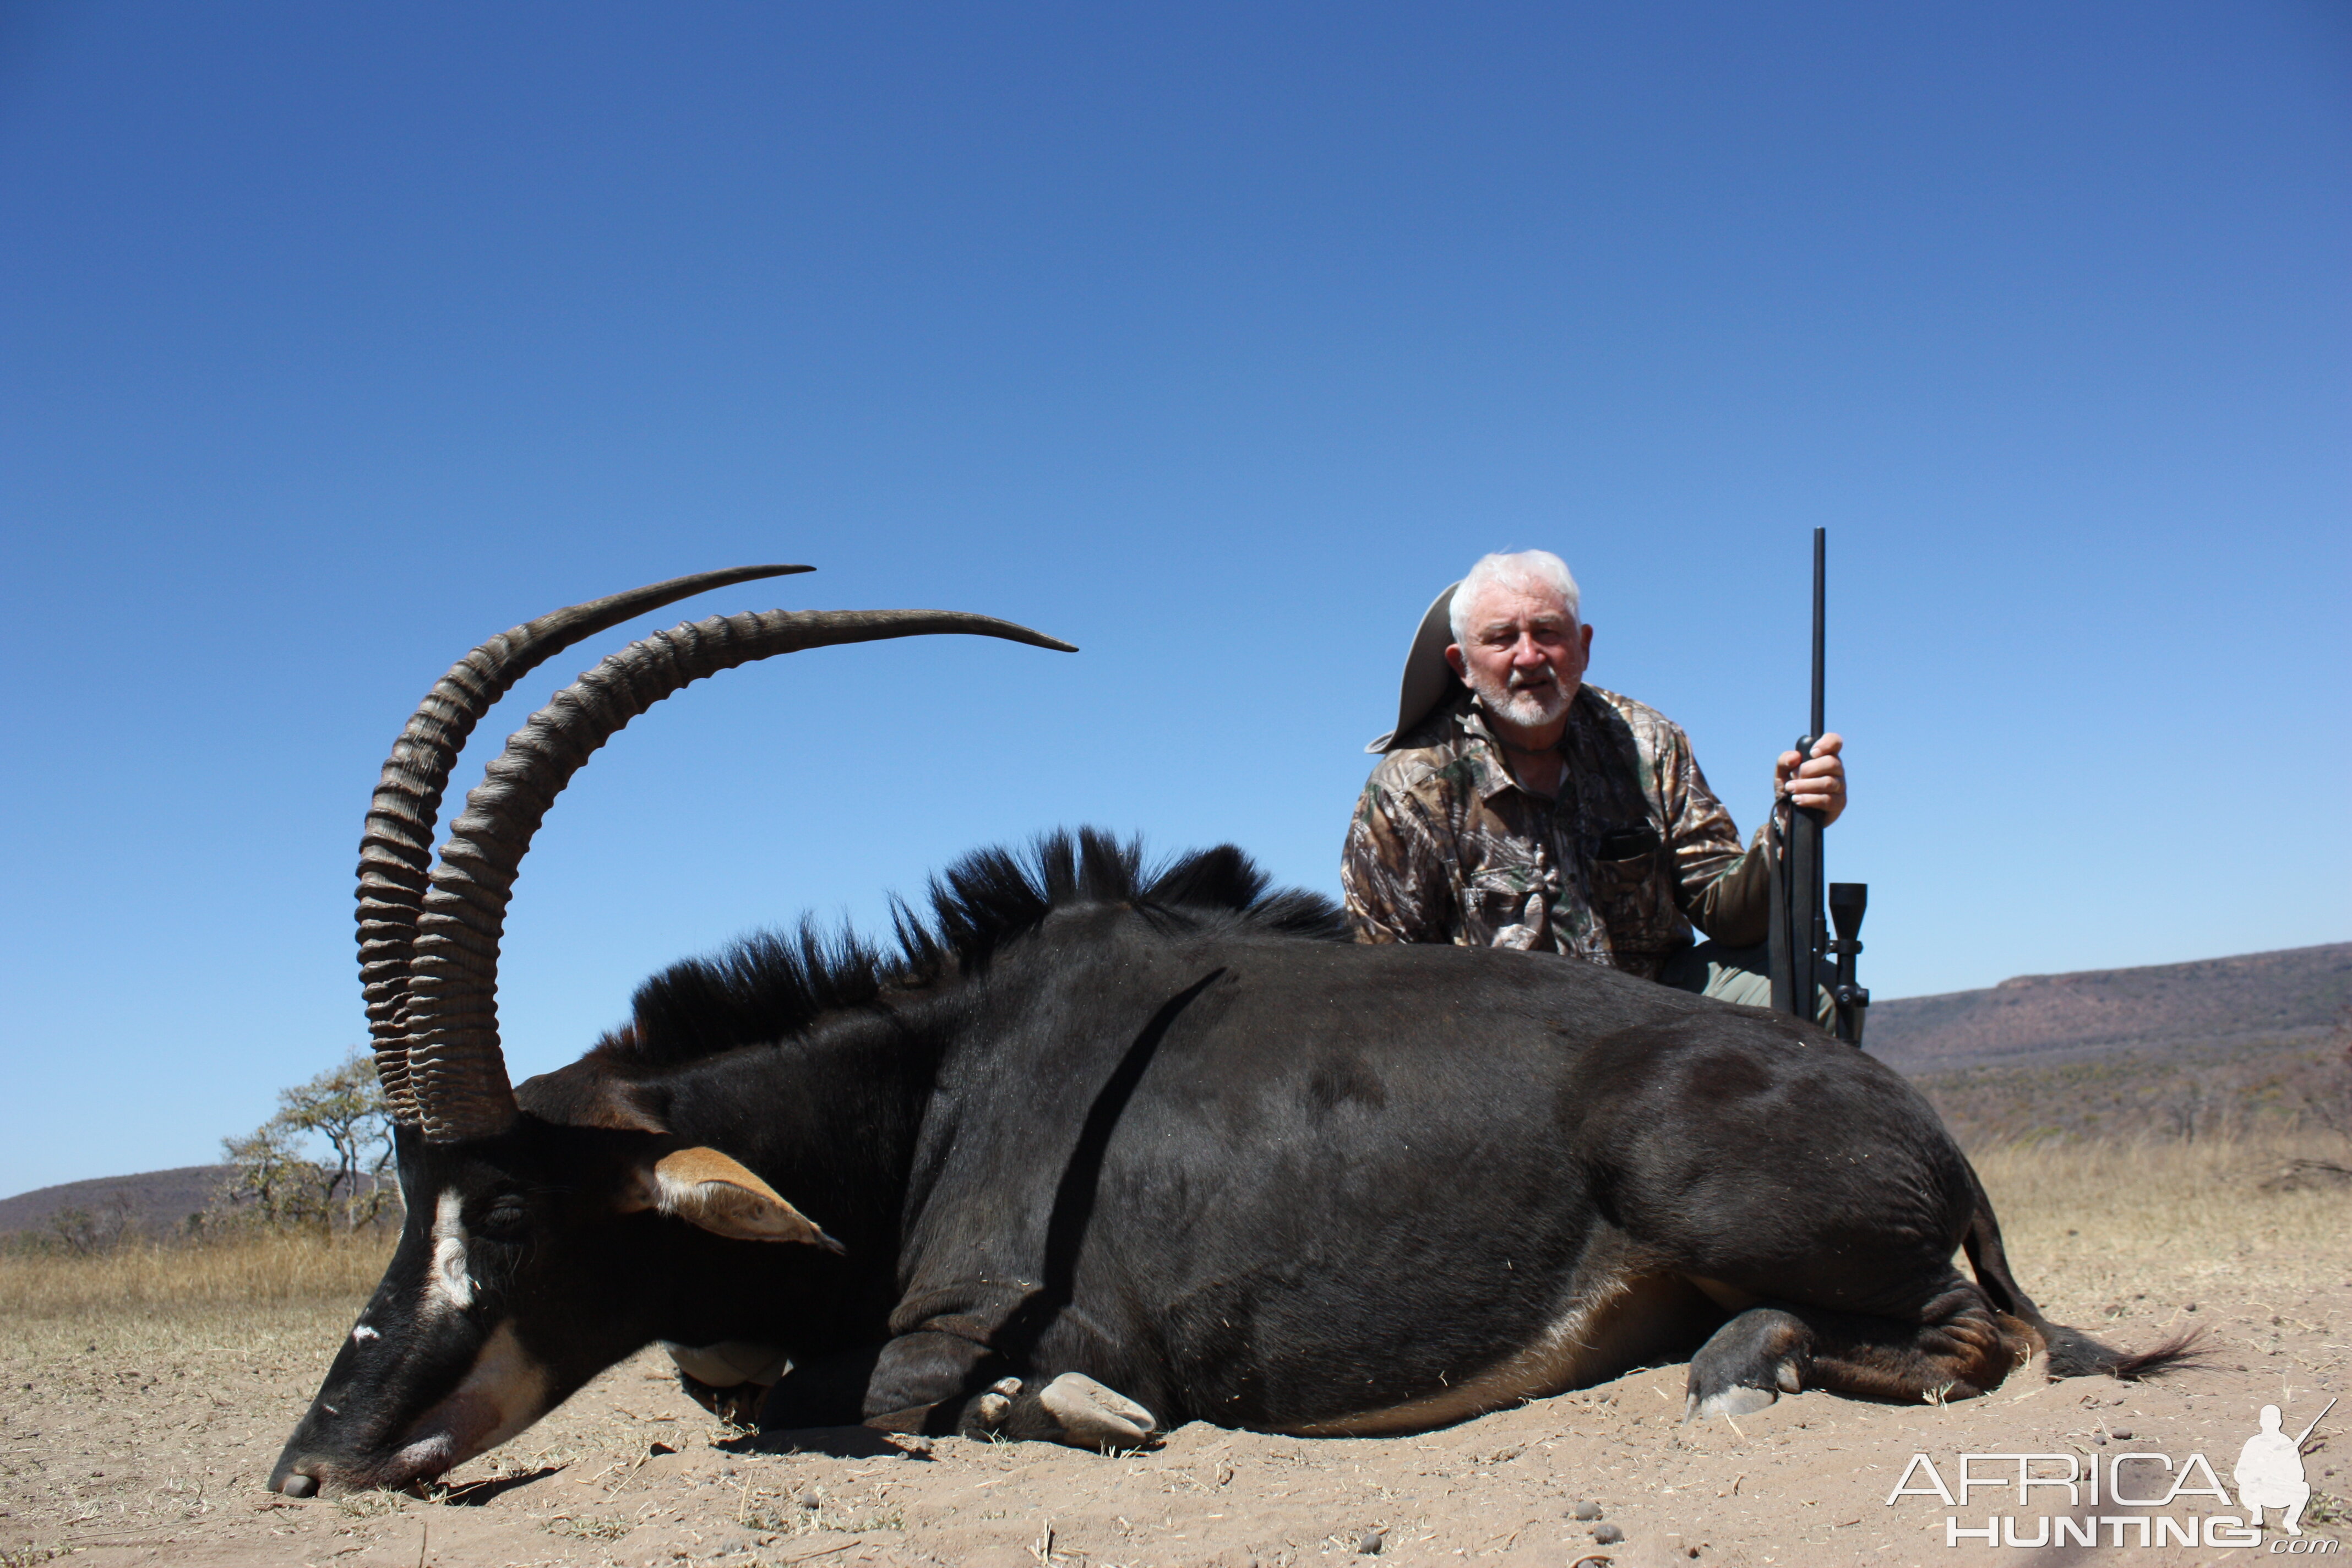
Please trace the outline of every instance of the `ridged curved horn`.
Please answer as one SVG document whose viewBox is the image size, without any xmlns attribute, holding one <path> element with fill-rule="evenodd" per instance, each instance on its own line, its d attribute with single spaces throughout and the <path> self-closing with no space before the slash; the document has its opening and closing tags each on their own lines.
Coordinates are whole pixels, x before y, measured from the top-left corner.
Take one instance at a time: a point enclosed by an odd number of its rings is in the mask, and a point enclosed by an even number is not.
<svg viewBox="0 0 2352 1568">
<path fill-rule="evenodd" d="M 452 767 L 479 718 L 533 668 L 577 641 L 687 596 L 732 584 L 814 570 L 805 565 L 768 563 L 690 574 L 554 611 L 490 638 L 457 663 L 427 693 L 396 741 L 380 775 L 363 831 L 358 872 L 357 930 L 363 994 L 380 1076 L 395 1121 L 413 1126 L 419 1121 L 404 1062 L 405 1030 L 400 1023 L 417 922 L 432 864 L 431 846 L 439 805 Z"/>
<path fill-rule="evenodd" d="M 518 1112 L 500 1047 L 496 1010 L 497 965 L 503 922 L 517 871 L 536 831 L 560 792 L 590 755 L 635 717 L 696 679 L 742 664 L 804 648 L 919 635 L 959 633 L 990 636 L 1065 652 L 1073 646 L 995 617 L 941 611 L 777 612 L 709 618 L 646 637 L 607 658 L 530 717 L 470 794 L 432 877 L 418 925 L 405 1014 L 407 1077 L 427 1142 L 441 1143 L 492 1135 L 510 1126 Z"/>
</svg>

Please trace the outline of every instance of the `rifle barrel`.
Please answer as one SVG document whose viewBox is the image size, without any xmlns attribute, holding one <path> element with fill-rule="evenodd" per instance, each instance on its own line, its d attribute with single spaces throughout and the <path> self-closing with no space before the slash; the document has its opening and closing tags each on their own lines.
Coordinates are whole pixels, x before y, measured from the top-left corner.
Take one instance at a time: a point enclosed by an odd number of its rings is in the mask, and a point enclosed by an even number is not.
<svg viewBox="0 0 2352 1568">
<path fill-rule="evenodd" d="M 1811 734 L 1817 742 L 1825 731 L 1825 528 L 1816 527 L 1813 537 L 1813 603 L 1811 704 Z"/>
</svg>

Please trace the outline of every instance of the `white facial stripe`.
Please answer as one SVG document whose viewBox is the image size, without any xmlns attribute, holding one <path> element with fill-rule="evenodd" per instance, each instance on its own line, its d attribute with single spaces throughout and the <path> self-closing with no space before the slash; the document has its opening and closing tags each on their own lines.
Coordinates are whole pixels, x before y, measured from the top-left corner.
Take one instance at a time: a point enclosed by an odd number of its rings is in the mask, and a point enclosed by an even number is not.
<svg viewBox="0 0 2352 1568">
<path fill-rule="evenodd" d="M 445 1190 L 437 1196 L 433 1233 L 435 1242 L 432 1264 L 427 1282 L 426 1305 L 462 1310 L 471 1305 L 474 1292 L 468 1268 L 467 1239 L 461 1222 L 462 1203 L 457 1192 Z"/>
</svg>

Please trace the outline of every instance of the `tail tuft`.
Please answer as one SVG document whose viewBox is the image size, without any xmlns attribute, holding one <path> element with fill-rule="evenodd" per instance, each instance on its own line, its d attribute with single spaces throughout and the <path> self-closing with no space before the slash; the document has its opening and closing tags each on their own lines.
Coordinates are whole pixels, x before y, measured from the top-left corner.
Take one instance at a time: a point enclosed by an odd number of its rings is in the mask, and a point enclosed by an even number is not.
<svg viewBox="0 0 2352 1568">
<path fill-rule="evenodd" d="M 2047 1321 L 2037 1325 L 2049 1345 L 2049 1374 L 2054 1378 L 2103 1374 L 2127 1381 L 2140 1381 L 2175 1371 L 2196 1369 L 2209 1353 L 2203 1343 L 2203 1329 L 2195 1329 L 2173 1335 L 2147 1351 L 2128 1352 L 2112 1348 L 2071 1327 Z"/>
</svg>

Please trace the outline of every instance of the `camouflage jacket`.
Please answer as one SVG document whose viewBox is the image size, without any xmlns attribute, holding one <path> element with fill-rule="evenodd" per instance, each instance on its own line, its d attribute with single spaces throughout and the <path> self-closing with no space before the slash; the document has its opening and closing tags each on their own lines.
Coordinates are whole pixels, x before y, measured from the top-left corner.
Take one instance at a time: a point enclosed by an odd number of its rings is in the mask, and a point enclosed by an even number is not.
<svg viewBox="0 0 2352 1568">
<path fill-rule="evenodd" d="M 1484 713 L 1465 689 L 1413 728 L 1370 773 L 1347 837 L 1340 879 L 1360 941 L 1486 945 L 1570 954 L 1654 979 L 1665 957 L 1692 944 L 1694 925 L 1731 946 L 1763 942 L 1769 917 L 1769 870 L 1760 847 L 1743 855 L 1735 824 L 1706 783 L 1685 732 L 1654 709 L 1588 684 L 1579 689 L 1561 743 L 1568 765 L 1559 798 L 1545 800 L 1520 788 L 1507 768 Z"/>
</svg>

